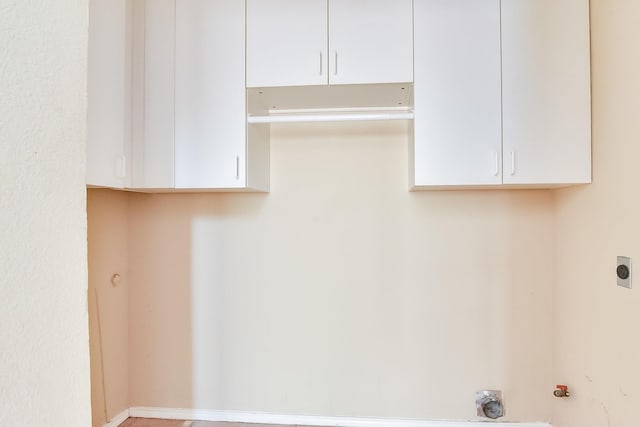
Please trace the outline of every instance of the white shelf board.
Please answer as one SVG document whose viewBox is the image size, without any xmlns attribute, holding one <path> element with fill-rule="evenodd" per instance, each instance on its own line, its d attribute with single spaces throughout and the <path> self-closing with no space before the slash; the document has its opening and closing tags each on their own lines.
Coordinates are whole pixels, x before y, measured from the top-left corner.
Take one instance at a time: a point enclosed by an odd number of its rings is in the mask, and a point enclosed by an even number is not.
<svg viewBox="0 0 640 427">
<path fill-rule="evenodd" d="M 413 110 L 405 109 L 400 110 L 378 109 L 355 110 L 351 111 L 326 109 L 328 110 L 302 110 L 298 111 L 292 110 L 288 110 L 285 112 L 276 112 L 270 111 L 270 114 L 264 115 L 255 115 L 249 114 L 247 117 L 247 123 L 252 124 L 275 123 L 325 122 L 354 121 L 370 121 L 393 120 L 411 120 L 415 117 Z"/>
</svg>

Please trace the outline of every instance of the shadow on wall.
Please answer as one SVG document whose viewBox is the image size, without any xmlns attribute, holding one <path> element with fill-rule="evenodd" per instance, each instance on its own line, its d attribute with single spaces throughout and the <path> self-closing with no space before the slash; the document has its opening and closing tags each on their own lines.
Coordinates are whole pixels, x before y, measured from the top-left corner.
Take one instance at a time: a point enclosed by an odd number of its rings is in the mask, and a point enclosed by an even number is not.
<svg viewBox="0 0 640 427">
<path fill-rule="evenodd" d="M 223 194 L 129 195 L 130 335 L 130 406 L 256 411 L 312 415 L 390 417 L 428 419 L 475 419 L 475 391 L 487 387 L 505 392 L 507 420 L 538 421 L 550 419 L 551 361 L 551 297 L 553 265 L 553 196 L 547 191 L 407 192 L 406 135 L 399 125 L 360 126 L 360 132 L 340 133 L 340 129 L 316 127 L 303 133 L 296 126 L 272 128 L 272 190 L 270 194 Z"/>
</svg>

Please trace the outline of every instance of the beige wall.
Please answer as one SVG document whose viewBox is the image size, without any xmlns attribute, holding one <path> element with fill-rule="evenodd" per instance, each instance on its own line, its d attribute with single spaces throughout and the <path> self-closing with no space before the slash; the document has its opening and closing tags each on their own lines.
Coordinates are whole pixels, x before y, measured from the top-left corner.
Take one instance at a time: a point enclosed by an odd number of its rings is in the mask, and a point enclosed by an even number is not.
<svg viewBox="0 0 640 427">
<path fill-rule="evenodd" d="M 504 390 L 509 420 L 542 421 L 551 418 L 551 374 L 553 251 L 553 195 L 546 191 L 408 192 L 406 123 L 333 125 L 324 124 L 274 127 L 272 141 L 272 190 L 270 194 L 227 194 L 129 195 L 130 325 L 130 402 L 132 406 L 186 407 L 307 414 L 462 419 L 475 418 L 474 393 L 485 386 Z"/>
<path fill-rule="evenodd" d="M 565 190 L 557 194 L 557 272 L 555 292 L 554 371 L 556 380 L 568 383 L 573 390 L 573 398 L 556 402 L 554 406 L 554 425 L 558 427 L 585 427 L 608 426 L 631 427 L 640 425 L 640 395 L 638 387 L 640 383 L 640 342 L 637 337 L 640 324 L 640 278 L 638 270 L 640 259 L 640 230 L 636 223 L 640 215 L 637 187 L 640 182 L 640 48 L 640 3 L 636 0 L 592 0 L 593 146 L 593 185 Z M 616 255 L 632 256 L 635 266 L 634 290 L 629 290 L 615 286 Z"/>
<path fill-rule="evenodd" d="M 89 426 L 90 420 L 89 348 L 88 344 L 85 173 L 87 0 L 2 1 L 0 8 L 0 273 L 0 302 L 0 426 Z"/>
<path fill-rule="evenodd" d="M 89 311 L 91 362 L 92 418 L 94 427 L 101 426 L 123 411 L 129 408 L 128 384 L 129 380 L 128 360 L 129 356 L 129 317 L 128 244 L 127 232 L 128 218 L 128 195 L 123 192 L 100 189 L 90 189 L 88 193 L 87 205 L 88 225 L 89 297 Z M 111 281 L 115 274 L 120 275 L 120 281 Z"/>
</svg>

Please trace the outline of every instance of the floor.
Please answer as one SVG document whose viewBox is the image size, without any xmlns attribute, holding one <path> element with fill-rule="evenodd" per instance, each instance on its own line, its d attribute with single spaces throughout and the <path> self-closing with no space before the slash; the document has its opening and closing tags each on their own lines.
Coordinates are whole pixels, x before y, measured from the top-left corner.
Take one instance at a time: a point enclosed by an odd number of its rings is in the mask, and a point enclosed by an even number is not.
<svg viewBox="0 0 640 427">
<path fill-rule="evenodd" d="M 146 418 L 129 418 L 118 427 L 293 427 L 295 426 L 274 425 L 241 423 L 229 422 L 192 421 L 178 420 L 148 419 Z"/>
</svg>

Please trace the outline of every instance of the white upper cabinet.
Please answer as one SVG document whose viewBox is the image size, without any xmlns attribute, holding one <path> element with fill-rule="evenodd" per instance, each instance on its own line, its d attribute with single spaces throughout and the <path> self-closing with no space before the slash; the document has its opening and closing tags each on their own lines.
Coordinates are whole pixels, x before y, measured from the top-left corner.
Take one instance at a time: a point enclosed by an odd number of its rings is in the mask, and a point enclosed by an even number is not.
<svg viewBox="0 0 640 427">
<path fill-rule="evenodd" d="M 328 76 L 327 27 L 327 0 L 247 0 L 247 70 L 247 87 L 285 86 L 300 86 L 326 84 Z"/>
<path fill-rule="evenodd" d="M 589 15 L 588 0 L 177 0 L 90 0 L 89 16 L 87 185 L 148 191 L 183 190 L 269 190 L 269 121 L 307 120 L 314 114 L 321 120 L 353 119 L 375 110 L 376 118 L 390 118 L 400 110 L 412 118 L 411 188 L 516 186 L 547 187 L 591 182 Z"/>
<path fill-rule="evenodd" d="M 415 71 L 414 100 L 415 105 L 414 186 L 472 185 L 494 185 L 502 183 L 500 40 L 500 0 L 415 0 Z"/>
<path fill-rule="evenodd" d="M 245 14 L 243 2 L 223 0 L 178 0 L 176 4 L 175 121 L 175 188 L 237 188 L 246 186 L 245 165 L 246 126 L 245 89 L 244 20 Z"/>
<path fill-rule="evenodd" d="M 329 0 L 329 84 L 398 83 L 413 82 L 413 0 L 370 0 L 366 2 L 359 0 Z"/>
<path fill-rule="evenodd" d="M 590 98 L 589 21 L 587 0 L 415 0 L 415 138 L 411 162 L 413 187 L 517 185 L 526 186 L 552 186 L 591 182 Z"/>
<path fill-rule="evenodd" d="M 269 149 L 267 133 L 260 129 L 254 130 L 254 137 L 250 144 L 247 137 L 245 71 L 245 2 L 222 0 L 154 0 L 150 1 L 135 1 L 133 6 L 134 22 L 133 112 L 134 116 L 133 173 L 132 188 L 139 190 L 161 191 L 168 190 L 212 190 L 243 189 L 268 190 L 269 180 Z"/>
<path fill-rule="evenodd" d="M 88 72 L 87 170 L 86 184 L 90 185 L 117 188 L 124 188 L 130 184 L 130 103 L 130 75 L 126 72 L 130 64 L 130 53 L 127 42 L 130 27 L 128 17 L 127 2 L 123 0 L 91 0 L 89 7 Z"/>
<path fill-rule="evenodd" d="M 591 183 L 590 83 L 589 13 L 588 0 L 502 0 L 503 96 L 503 149 L 505 160 L 504 184 L 548 184 Z"/>
<path fill-rule="evenodd" d="M 360 0 L 247 0 L 247 87 L 299 86 L 335 84 L 382 83 L 413 82 L 413 0 L 369 0 L 364 8 Z"/>
</svg>

